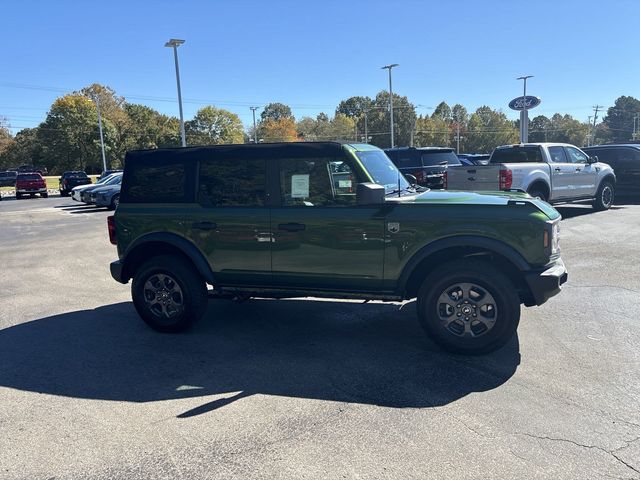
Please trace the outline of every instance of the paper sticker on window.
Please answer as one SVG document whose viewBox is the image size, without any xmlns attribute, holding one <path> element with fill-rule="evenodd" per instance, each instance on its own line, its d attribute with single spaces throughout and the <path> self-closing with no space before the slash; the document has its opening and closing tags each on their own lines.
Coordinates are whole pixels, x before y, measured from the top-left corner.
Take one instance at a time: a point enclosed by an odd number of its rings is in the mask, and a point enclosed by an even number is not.
<svg viewBox="0 0 640 480">
<path fill-rule="evenodd" d="M 350 180 L 339 180 L 338 185 L 339 188 L 351 188 L 352 186 L 352 181 Z"/>
<path fill-rule="evenodd" d="M 298 175 L 292 175 L 291 180 L 291 198 L 309 198 L 309 174 L 300 174 Z"/>
</svg>

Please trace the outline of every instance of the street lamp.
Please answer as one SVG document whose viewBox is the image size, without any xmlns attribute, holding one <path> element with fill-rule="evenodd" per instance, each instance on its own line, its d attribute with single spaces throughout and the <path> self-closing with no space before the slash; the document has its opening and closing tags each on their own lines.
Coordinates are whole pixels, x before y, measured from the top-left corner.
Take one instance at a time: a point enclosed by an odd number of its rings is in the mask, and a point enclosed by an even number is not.
<svg viewBox="0 0 640 480">
<path fill-rule="evenodd" d="M 390 99 L 389 97 L 390 107 L 390 116 L 391 138 L 391 148 L 394 148 L 394 132 L 393 109 L 393 100 L 392 83 L 392 79 L 391 72 L 392 68 L 399 66 L 399 64 L 392 64 L 381 67 L 381 69 L 388 69 L 389 81 L 389 91 Z"/>
<path fill-rule="evenodd" d="M 181 94 L 180 80 L 178 58 L 177 51 L 177 47 L 185 43 L 185 40 L 175 39 L 171 39 L 165 43 L 165 47 L 172 47 L 174 52 L 174 56 L 176 75 L 178 97 L 180 118 L 180 123 L 181 139 L 182 147 L 186 147 L 186 138 L 183 115 L 182 99 Z"/>
<path fill-rule="evenodd" d="M 528 117 L 526 103 L 526 83 L 528 78 L 532 78 L 534 75 L 528 75 L 526 76 L 522 76 L 517 78 L 517 80 L 523 80 L 524 82 L 523 98 L 521 114 L 520 125 L 521 133 L 520 137 L 521 139 L 521 143 L 528 143 Z"/>
</svg>

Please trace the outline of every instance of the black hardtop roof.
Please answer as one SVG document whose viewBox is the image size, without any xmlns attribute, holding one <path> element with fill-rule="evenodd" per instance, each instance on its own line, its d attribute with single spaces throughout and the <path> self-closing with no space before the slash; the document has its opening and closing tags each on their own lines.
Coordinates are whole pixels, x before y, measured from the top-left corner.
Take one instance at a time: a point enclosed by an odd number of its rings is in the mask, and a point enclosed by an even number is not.
<svg viewBox="0 0 640 480">
<path fill-rule="evenodd" d="M 299 158 L 324 156 L 329 157 L 341 155 L 343 142 L 285 142 L 279 143 L 236 144 L 173 148 L 138 150 L 128 151 L 125 158 L 125 163 L 131 162 L 138 163 L 155 163 L 159 161 L 192 161 L 218 159 L 226 159 L 230 157 L 241 159 L 254 159 L 259 151 L 259 158 L 270 160 L 281 158 Z"/>
<path fill-rule="evenodd" d="M 582 149 L 593 149 L 597 148 L 599 149 L 606 148 L 627 147 L 638 149 L 640 149 L 640 144 L 626 143 L 621 143 L 619 144 L 610 144 L 594 145 L 586 147 L 582 147 Z"/>
<path fill-rule="evenodd" d="M 432 147 L 402 147 L 386 148 L 385 151 L 410 151 L 431 152 L 451 151 L 455 150 L 451 147 L 430 146 Z"/>
</svg>

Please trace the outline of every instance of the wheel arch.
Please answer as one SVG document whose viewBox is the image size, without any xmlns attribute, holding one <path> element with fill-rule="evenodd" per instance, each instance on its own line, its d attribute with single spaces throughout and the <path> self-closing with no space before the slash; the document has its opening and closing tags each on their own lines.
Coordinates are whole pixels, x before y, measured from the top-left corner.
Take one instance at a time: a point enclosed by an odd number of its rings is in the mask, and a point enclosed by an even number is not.
<svg viewBox="0 0 640 480">
<path fill-rule="evenodd" d="M 417 294 L 423 280 L 434 270 L 444 264 L 452 261 L 467 258 L 474 258 L 487 261 L 500 270 L 509 278 L 517 289 L 522 302 L 526 304 L 530 303 L 532 298 L 530 290 L 525 281 L 524 272 L 530 270 L 530 266 L 523 256 L 512 247 L 498 240 L 483 237 L 467 236 L 460 236 L 439 240 L 422 248 L 408 261 L 403 270 L 398 283 L 398 293 L 405 298 L 414 298 Z"/>
<path fill-rule="evenodd" d="M 214 284 L 214 274 L 206 258 L 196 246 L 191 242 L 176 234 L 165 232 L 157 232 L 148 234 L 138 238 L 128 246 L 122 258 L 123 268 L 122 274 L 123 280 L 127 281 L 132 278 L 138 268 L 147 260 L 153 257 L 161 255 L 178 255 L 189 261 L 204 279 L 210 284 Z"/>
<path fill-rule="evenodd" d="M 529 185 L 527 189 L 527 193 L 528 193 L 535 189 L 536 187 L 541 189 L 542 190 L 546 193 L 546 198 L 550 200 L 551 193 L 550 188 L 548 184 L 544 179 L 540 178 L 536 179 Z"/>
</svg>

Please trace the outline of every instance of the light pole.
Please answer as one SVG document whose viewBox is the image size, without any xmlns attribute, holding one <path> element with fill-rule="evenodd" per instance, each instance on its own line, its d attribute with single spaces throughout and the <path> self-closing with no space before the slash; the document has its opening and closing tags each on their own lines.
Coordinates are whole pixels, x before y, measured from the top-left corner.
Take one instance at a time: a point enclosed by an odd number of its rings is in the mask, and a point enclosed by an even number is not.
<svg viewBox="0 0 640 480">
<path fill-rule="evenodd" d="M 181 139 L 182 147 L 186 147 L 186 137 L 184 123 L 182 102 L 180 82 L 179 67 L 178 60 L 177 47 L 185 43 L 185 40 L 175 39 L 171 39 L 165 43 L 165 47 L 172 47 L 174 52 L 174 56 L 176 75 L 178 98 L 179 105 L 180 123 Z"/>
<path fill-rule="evenodd" d="M 257 143 L 257 136 L 256 119 L 255 114 L 256 110 L 260 107 L 253 107 L 253 106 L 249 108 L 252 110 L 253 118 L 254 136 L 254 143 Z"/>
<path fill-rule="evenodd" d="M 100 138 L 101 142 L 101 148 L 103 164 L 103 173 L 107 170 L 105 150 L 104 143 L 103 133 L 102 122 L 101 118 L 100 103 L 98 95 L 94 94 L 92 98 L 96 104 L 98 120 Z"/>
<path fill-rule="evenodd" d="M 534 75 L 529 75 L 525 76 L 517 77 L 517 80 L 524 80 L 523 103 L 521 113 L 520 125 L 521 133 L 521 143 L 528 143 L 528 117 L 526 103 L 526 83 L 528 78 L 532 78 Z"/>
<path fill-rule="evenodd" d="M 389 101 L 390 117 L 391 139 L 391 148 L 394 148 L 394 129 L 393 106 L 393 102 L 392 81 L 392 77 L 391 72 L 392 68 L 399 66 L 399 64 L 392 64 L 381 67 L 381 69 L 388 69 L 389 81 L 389 94 L 390 96 Z"/>
</svg>

